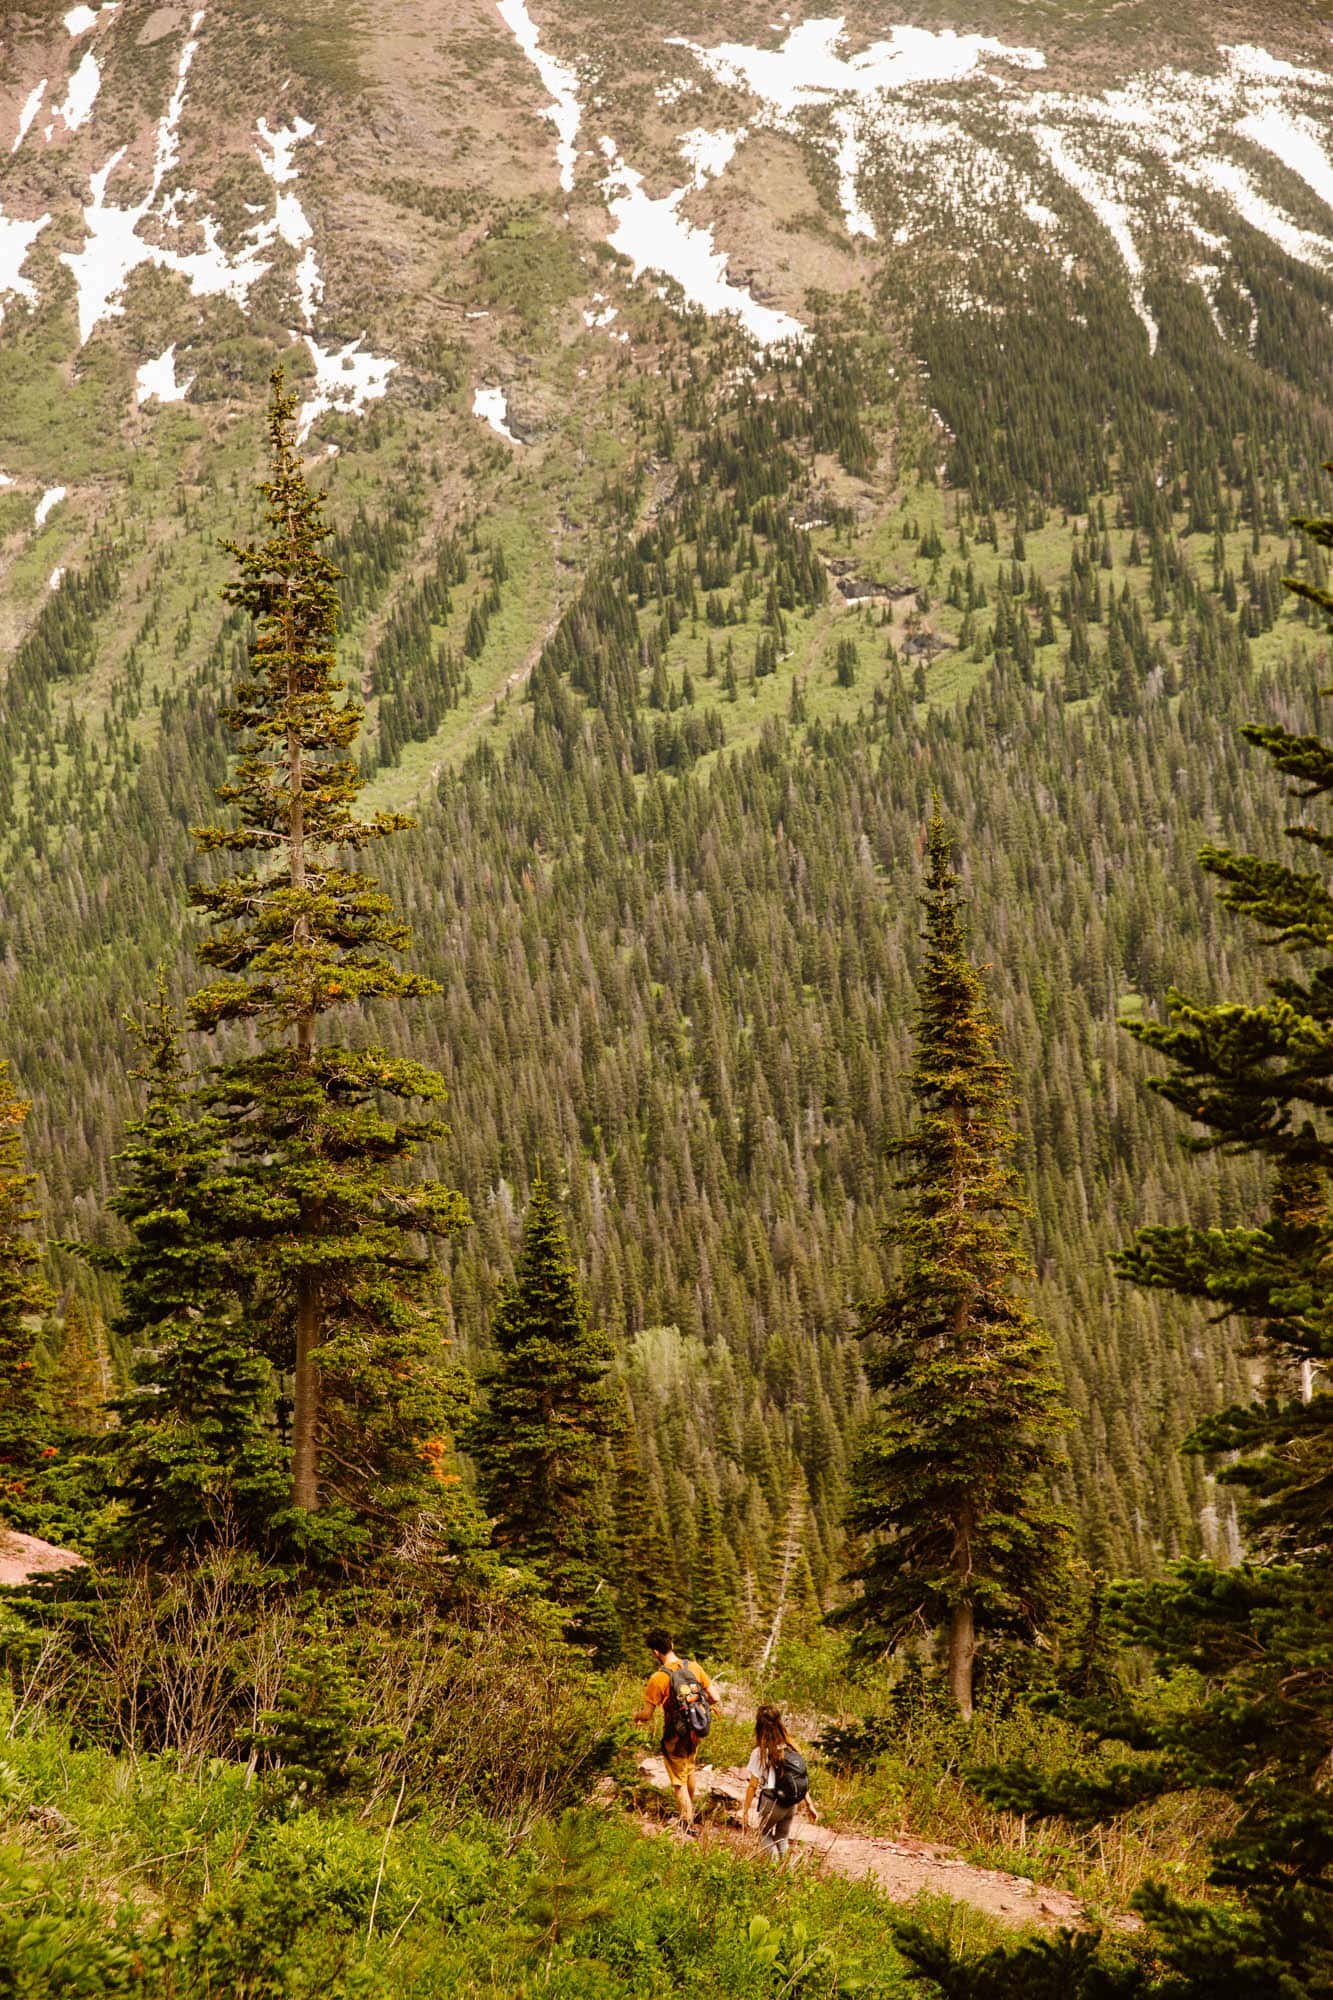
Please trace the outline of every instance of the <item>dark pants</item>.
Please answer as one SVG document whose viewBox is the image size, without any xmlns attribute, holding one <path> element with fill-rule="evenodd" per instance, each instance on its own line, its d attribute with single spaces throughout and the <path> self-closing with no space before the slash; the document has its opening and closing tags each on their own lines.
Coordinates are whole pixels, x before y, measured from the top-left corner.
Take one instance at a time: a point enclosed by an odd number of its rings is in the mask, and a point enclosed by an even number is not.
<svg viewBox="0 0 1333 2000">
<path fill-rule="evenodd" d="M 795 1806 L 788 1806 L 776 1800 L 761 1797 L 759 1804 L 759 1826 L 762 1852 L 778 1863 L 788 1854 L 790 1831 L 796 1810 Z"/>
</svg>

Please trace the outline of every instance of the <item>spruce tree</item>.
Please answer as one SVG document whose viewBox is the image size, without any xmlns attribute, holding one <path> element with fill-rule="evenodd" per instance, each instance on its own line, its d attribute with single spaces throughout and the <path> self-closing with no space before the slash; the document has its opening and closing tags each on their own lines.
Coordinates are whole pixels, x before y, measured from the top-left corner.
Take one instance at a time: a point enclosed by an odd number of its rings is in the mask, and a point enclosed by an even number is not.
<svg viewBox="0 0 1333 2000">
<path fill-rule="evenodd" d="M 52 1307 L 51 1293 L 40 1272 L 40 1252 L 30 1233 L 37 1216 L 31 1200 L 36 1178 L 26 1165 L 22 1131 L 31 1106 L 15 1092 L 8 1061 L 0 1061 L 0 1519 L 19 1529 L 33 1524 L 39 1478 L 52 1450 L 49 1419 L 43 1405 L 34 1358 L 37 1329 L 33 1322 Z"/>
<path fill-rule="evenodd" d="M 72 1438 L 90 1438 L 105 1431 L 109 1418 L 110 1368 L 105 1326 L 98 1310 L 72 1293 L 65 1302 L 59 1346 L 48 1378 L 53 1411 L 63 1433 Z"/>
<path fill-rule="evenodd" d="M 449 1421 L 453 1403 L 443 1395 L 433 1269 L 420 1239 L 451 1235 L 468 1219 L 463 1197 L 436 1181 L 407 1181 L 399 1171 L 421 1143 L 445 1136 L 434 1116 L 391 1117 L 384 1101 L 396 1098 L 438 1107 L 446 1093 L 438 1073 L 372 1044 L 354 1047 L 328 1033 L 330 1017 L 437 991 L 436 983 L 398 964 L 411 936 L 373 879 L 348 867 L 344 857 L 411 824 L 403 815 L 355 811 L 362 780 L 352 751 L 363 717 L 339 682 L 335 649 L 338 620 L 337 572 L 320 549 L 328 534 L 321 496 L 309 490 L 295 440 L 295 399 L 276 372 L 268 418 L 270 474 L 261 485 L 269 532 L 260 544 L 228 544 L 238 572 L 224 595 L 252 619 L 251 667 L 223 716 L 241 742 L 233 773 L 217 795 L 235 816 L 194 835 L 205 855 L 253 855 L 248 871 L 207 878 L 191 892 L 212 927 L 199 952 L 217 975 L 189 1004 L 194 1025 L 209 1032 L 235 1024 L 249 1031 L 246 1047 L 215 1065 L 208 1095 L 226 1131 L 241 1257 L 276 1313 L 275 1361 L 291 1379 L 291 1500 L 306 1514 L 327 1498 L 384 1523 L 411 1509 L 430 1471 L 427 1447 Z"/>
<path fill-rule="evenodd" d="M 641 1647 L 643 1633 L 655 1625 L 672 1625 L 676 1611 L 669 1575 L 669 1552 L 660 1495 L 651 1489 L 640 1455 L 635 1417 L 627 1397 L 622 1400 L 615 1421 L 611 1486 L 612 1493 L 610 1559 L 623 1653 L 632 1658 Z"/>
<path fill-rule="evenodd" d="M 1223 1456 L 1220 1477 L 1241 1493 L 1246 1560 L 1226 1570 L 1185 1562 L 1162 1583 L 1122 1589 L 1116 1607 L 1128 1635 L 1155 1654 L 1162 1673 L 1188 1668 L 1198 1696 L 1165 1712 L 1140 1719 L 1176 1782 L 1215 1789 L 1236 1801 L 1237 1821 L 1213 1846 L 1212 1880 L 1246 1899 L 1244 1910 L 1183 1905 L 1163 1890 L 1146 1899 L 1175 1967 L 1173 1992 L 1248 2000 L 1279 1993 L 1296 2000 L 1333 1990 L 1333 1436 L 1333 1217 L 1329 1204 L 1333 1157 L 1328 1076 L 1333 1072 L 1333 836 L 1301 811 L 1286 831 L 1315 866 L 1301 868 L 1214 846 L 1202 850 L 1202 866 L 1222 884 L 1223 905 L 1246 918 L 1284 959 L 1262 1001 L 1198 1004 L 1172 989 L 1167 1021 L 1131 1023 L 1131 1032 L 1171 1066 L 1152 1087 L 1195 1125 L 1191 1150 L 1258 1155 L 1273 1174 L 1270 1212 L 1251 1224 L 1146 1228 L 1121 1261 L 1125 1277 L 1207 1303 L 1211 1316 L 1246 1321 L 1267 1367 L 1262 1395 L 1199 1425 L 1186 1448 Z M 1333 744 L 1277 726 L 1255 726 L 1241 732 L 1292 782 L 1291 796 L 1305 807 L 1333 793 Z M 1333 595 L 1301 579 L 1288 585 L 1333 621 Z M 1332 518 L 1300 523 L 1320 548 L 1333 548 Z"/>
<path fill-rule="evenodd" d="M 492 1328 L 497 1361 L 485 1380 L 486 1400 L 466 1439 L 479 1467 L 483 1501 L 492 1520 L 495 1545 L 535 1569 L 549 1597 L 568 1612 L 570 1636 L 607 1656 L 619 1643 L 614 1599 L 603 1583 L 609 1566 L 604 1524 L 607 1441 L 616 1433 L 616 1400 L 609 1378 L 612 1356 L 608 1336 L 591 1325 L 587 1303 L 571 1259 L 560 1216 L 539 1170 L 533 1180 L 515 1278 L 502 1300 Z"/>
<path fill-rule="evenodd" d="M 1009 1080 L 980 972 L 970 960 L 949 836 L 937 810 L 929 828 L 924 961 L 918 977 L 917 1050 L 909 1082 L 918 1108 L 917 1124 L 894 1150 L 907 1162 L 901 1206 L 885 1233 L 899 1264 L 896 1281 L 866 1313 L 862 1329 L 875 1404 L 854 1473 L 848 1524 L 865 1545 L 852 1575 L 861 1590 L 840 1616 L 856 1628 L 858 1649 L 873 1654 L 946 1627 L 949 1686 L 962 1715 L 971 1716 L 977 1632 L 1032 1638 L 1061 1597 L 1066 1529 L 1052 1498 L 1052 1478 L 1060 1462 L 1062 1418 L 1049 1338 L 1025 1305 L 1020 1288 L 1031 1273 L 1018 1233 L 1021 1214 Z"/>
<path fill-rule="evenodd" d="M 687 1627 L 691 1645 L 700 1657 L 717 1659 L 727 1651 L 731 1639 L 734 1611 L 733 1599 L 724 1565 L 724 1548 L 722 1526 L 717 1504 L 711 1493 L 704 1489 L 699 1492 L 697 1551 L 693 1569 L 690 1613 Z"/>
<path fill-rule="evenodd" d="M 285 1458 L 276 1428 L 278 1385 L 273 1367 L 261 1350 L 265 1330 L 246 1316 L 239 1296 L 224 1166 L 225 1131 L 220 1119 L 196 1108 L 185 1071 L 178 1025 L 162 980 L 155 999 L 136 1025 L 146 1102 L 117 1160 L 118 1184 L 107 1204 L 128 1231 L 124 1249 L 93 1253 L 93 1260 L 120 1277 L 120 1302 L 114 1330 L 131 1349 L 131 1387 L 117 1405 L 118 1426 L 105 1440 L 117 1508 L 103 1537 L 111 1556 L 166 1563 L 196 1557 L 205 1543 L 224 1538 L 266 1551 L 280 1547 L 287 1501 Z"/>
</svg>

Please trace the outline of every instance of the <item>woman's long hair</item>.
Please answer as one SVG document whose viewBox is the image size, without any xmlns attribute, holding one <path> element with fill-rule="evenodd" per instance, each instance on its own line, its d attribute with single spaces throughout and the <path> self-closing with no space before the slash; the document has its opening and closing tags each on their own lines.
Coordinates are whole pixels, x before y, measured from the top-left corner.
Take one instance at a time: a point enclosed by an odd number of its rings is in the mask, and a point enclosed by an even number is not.
<svg viewBox="0 0 1333 2000">
<path fill-rule="evenodd" d="M 780 1711 L 776 1705 L 766 1704 L 758 1708 L 755 1725 L 755 1739 L 764 1767 L 775 1770 L 781 1763 L 783 1750 L 792 1744 L 784 1725 Z"/>
</svg>

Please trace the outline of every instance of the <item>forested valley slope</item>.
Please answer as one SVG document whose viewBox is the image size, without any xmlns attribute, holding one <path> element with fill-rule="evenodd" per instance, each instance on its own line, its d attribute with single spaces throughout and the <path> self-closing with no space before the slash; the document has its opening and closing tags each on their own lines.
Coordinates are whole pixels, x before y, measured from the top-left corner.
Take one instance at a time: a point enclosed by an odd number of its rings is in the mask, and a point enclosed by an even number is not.
<svg viewBox="0 0 1333 2000">
<path fill-rule="evenodd" d="M 1168 1595 L 1180 1575 L 1240 1576 L 1271 1553 L 1227 1413 L 1319 1401 L 1320 1260 L 1302 1238 L 1299 1300 L 1199 1246 L 1301 1209 L 1322 1160 L 1317 1087 L 1271 1122 L 1233 1096 L 1143 1087 L 1199 1054 L 1161 1041 L 1171 993 L 1261 1006 L 1276 966 L 1235 911 L 1318 948 L 1323 888 L 1289 908 L 1269 877 L 1220 901 L 1200 847 L 1282 856 L 1283 777 L 1320 786 L 1320 763 L 1240 731 L 1315 732 L 1329 665 L 1324 467 L 1333 450 L 1333 40 L 1314 6 L 986 3 L 817 17 L 481 0 L 23 4 L 0 20 L 0 1055 L 11 1065 L 15 1242 L 30 1204 L 41 1268 L 19 1259 L 11 1340 L 34 1461 L 9 1490 L 6 1521 L 94 1559 L 82 1580 L 121 1637 L 68 1642 L 75 1679 L 124 1648 L 137 1559 L 212 1544 L 196 1486 L 201 1452 L 245 1469 L 229 1498 L 233 1561 L 273 1565 L 260 1614 L 229 1570 L 216 1618 L 276 1659 L 295 1644 L 294 1579 L 341 1578 L 297 1666 L 185 1749 L 158 1716 L 140 1746 L 310 1771 L 304 1803 L 403 1801 L 425 1705 L 343 1729 L 337 1781 L 297 1736 L 304 1689 L 362 1685 L 394 1624 L 361 1571 L 389 1552 L 447 1565 L 446 1711 L 475 1670 L 502 1710 L 567 1640 L 613 1675 L 651 1619 L 837 1726 L 825 1743 L 848 1806 L 1009 1863 L 1025 1797 L 997 1769 L 1030 1753 L 1033 1607 L 997 1611 L 968 1749 L 949 1700 L 835 1635 L 875 1567 L 863 1448 L 885 1388 L 866 1325 L 903 1270 L 901 1140 L 920 1115 L 928 825 L 941 825 L 1017 1128 L 1013 1253 L 1061 1408 L 1046 1469 L 1071 1589 L 1037 1654 L 1087 1667 L 1047 1762 L 1082 1757 L 1081 1833 L 1032 1862 L 1109 1906 L 1139 1882 L 1105 1865 L 1105 1825 L 1163 1858 L 1182 1824 L 1110 1778 L 1084 1735 L 1109 1578 Z M 270 599 L 235 552 L 280 531 L 261 479 L 322 495 L 328 539 L 284 546 L 306 582 L 327 754 L 351 754 L 307 833 L 381 884 L 387 904 L 340 876 L 318 909 L 234 855 L 290 850 L 237 721 Z M 536 1268 L 566 1301 L 581 1442 L 566 1472 L 579 1548 L 500 1504 L 537 1475 L 494 1415 Z M 531 1927 L 457 1991 L 493 1992 L 577 1958 L 539 1885 L 570 1873 L 597 1929 L 596 1859 L 579 1818 L 546 1821 Z M 508 1758 L 514 1819 L 579 1800 L 605 1748 L 577 1701 L 554 1766 L 500 1738 L 442 1781 L 472 1808 Z M 163 1389 L 210 1415 L 184 1444 L 107 1471 Z M 807 1990 L 840 1991 L 865 1911 L 829 1903 Z M 346 1150 L 287 1156 L 315 1071 L 346 1124 Z M 323 1434 L 309 1411 L 310 1329 L 337 1270 Z M 887 1748 L 897 1727 L 954 1789 L 934 1820 Z M 773 1991 L 753 1938 L 732 1967 L 692 1965 L 693 1990 Z M 84 1688 L 79 1754 L 120 1742 L 126 1713 Z M 45 1656 L 53 1610 L 22 1599 L 15 1685 Z M 329 1532 L 275 1527 L 293 1453 L 297 1512 L 311 1513 L 320 1452 Z M 1148 1724 L 1123 1739 L 1204 1788 L 1185 1748 Z M 1196 1246 L 1133 1253 L 1134 1233 L 1189 1221 Z M 162 1215 L 213 1213 L 212 1236 L 163 1246 Z M 1188 1785 L 1194 1875 L 1221 1832 Z M 441 1099 L 446 1130 L 383 1108 L 391 1093 Z M 459 1878 L 499 1853 L 493 1828 L 449 1852 Z M 1228 1143 L 1191 1160 L 1175 1105 Z M 237 1991 L 306 1991 L 320 1959 Z M 995 1767 L 972 1820 L 961 1765 Z M 420 1146 L 422 1177 L 400 1198 L 390 1169 Z M 1274 1360 L 1272 1326 L 1295 1317 L 1294 1363 Z M 265 1840 L 289 1825 L 270 1773 Z M 426 1476 L 439 1535 L 412 1530 Z M 198 1934 L 189 1978 L 222 1978 Z M 352 814 L 387 816 L 362 853 Z M 42 1744 L 14 1782 L 42 1792 Z M 947 1976 L 918 1937 L 919 1978 Z"/>
</svg>

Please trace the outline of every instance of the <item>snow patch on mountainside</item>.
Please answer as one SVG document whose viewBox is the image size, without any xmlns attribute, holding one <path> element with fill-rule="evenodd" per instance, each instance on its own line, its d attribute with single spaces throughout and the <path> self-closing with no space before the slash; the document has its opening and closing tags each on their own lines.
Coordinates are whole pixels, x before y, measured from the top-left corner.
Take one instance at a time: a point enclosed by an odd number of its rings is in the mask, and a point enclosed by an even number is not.
<svg viewBox="0 0 1333 2000">
<path fill-rule="evenodd" d="M 578 149 L 576 144 L 582 116 L 578 92 L 579 80 L 575 73 L 541 47 L 538 30 L 523 0 L 498 0 L 497 11 L 524 54 L 536 69 L 552 101 L 541 114 L 555 126 L 557 135 L 556 156 L 560 171 L 560 186 L 566 192 L 573 192 Z"/>
<path fill-rule="evenodd" d="M 53 136 L 56 120 L 62 121 L 68 133 L 78 131 L 89 121 L 101 84 L 100 68 L 92 52 L 88 50 L 69 81 L 64 101 L 53 108 L 50 122 L 45 129 L 45 136 L 48 140 Z"/>
<path fill-rule="evenodd" d="M 858 190 L 862 164 L 862 141 L 857 129 L 855 114 L 849 109 L 843 108 L 834 113 L 833 124 L 837 139 L 835 162 L 838 172 L 838 194 L 846 229 L 850 236 L 862 236 L 872 241 L 877 240 L 878 232 L 872 217 L 860 201 Z"/>
<path fill-rule="evenodd" d="M 11 153 L 17 153 L 40 108 L 47 86 L 47 79 L 43 78 L 31 91 L 21 110 L 16 134 L 11 147 Z"/>
<path fill-rule="evenodd" d="M 304 324 L 310 328 L 323 293 L 323 281 L 313 243 L 314 232 L 298 196 L 287 189 L 299 178 L 292 157 L 296 146 L 315 134 L 314 125 L 298 115 L 290 126 L 271 131 L 263 117 L 258 122 L 260 166 L 276 187 L 275 212 L 271 224 L 261 225 L 258 234 L 269 228 L 274 238 L 303 253 L 295 273 Z"/>
<path fill-rule="evenodd" d="M 327 412 L 358 416 L 368 402 L 382 398 L 387 391 L 389 377 L 398 364 L 391 358 L 361 352 L 362 336 L 338 350 L 325 349 L 310 335 L 305 335 L 305 342 L 315 368 L 315 386 L 312 395 L 300 407 L 297 430 L 298 441 L 304 441 L 316 421 Z"/>
<path fill-rule="evenodd" d="M 1110 236 L 1123 260 L 1127 271 L 1134 310 L 1147 331 L 1150 352 L 1155 352 L 1158 341 L 1158 326 L 1146 307 L 1144 296 L 1144 265 L 1131 231 L 1129 214 L 1104 177 L 1073 157 L 1060 134 L 1046 126 L 1036 126 L 1033 135 L 1044 154 L 1064 181 L 1084 200 Z"/>
<path fill-rule="evenodd" d="M 502 388 L 495 386 L 479 386 L 475 391 L 472 404 L 472 413 L 486 423 L 495 433 L 511 443 L 521 443 L 509 427 L 507 398 Z"/>
<path fill-rule="evenodd" d="M 1269 238 L 1295 260 L 1318 268 L 1333 269 L 1333 242 L 1300 228 L 1263 196 L 1243 168 L 1232 161 L 1214 159 L 1201 162 L 1184 171 L 1194 185 L 1223 197 L 1246 222 Z"/>
<path fill-rule="evenodd" d="M 740 144 L 748 134 L 744 126 L 732 130 L 696 128 L 683 134 L 678 147 L 692 173 L 694 189 L 698 190 L 725 171 Z"/>
<path fill-rule="evenodd" d="M 99 11 L 86 4 L 79 4 L 70 9 L 63 17 L 64 25 L 71 39 L 77 39 L 98 23 Z M 118 10 L 119 0 L 103 0 L 100 15 L 112 15 Z"/>
<path fill-rule="evenodd" d="M 1042 70 L 1046 59 L 1040 50 L 1012 46 L 989 37 L 905 26 L 894 26 L 888 38 L 847 59 L 836 52 L 844 37 L 844 19 L 840 17 L 809 20 L 791 29 L 782 45 L 772 50 L 726 42 L 709 50 L 682 38 L 672 38 L 674 45 L 687 48 L 717 80 L 752 92 L 778 120 L 790 121 L 797 111 L 844 97 L 870 98 L 923 85 L 953 84 L 975 74 L 986 56 L 1026 70 Z"/>
<path fill-rule="evenodd" d="M 35 528 L 41 529 L 55 508 L 66 498 L 67 488 L 61 484 L 47 489 L 43 494 L 36 507 L 34 516 Z"/>
<path fill-rule="evenodd" d="M 1333 167 L 1323 149 L 1317 128 L 1309 118 L 1288 113 L 1270 100 L 1261 110 L 1244 118 L 1237 127 L 1239 134 L 1269 152 L 1280 162 L 1304 181 L 1328 208 L 1333 209 Z"/>
<path fill-rule="evenodd" d="M 636 279 L 645 269 L 660 273 L 677 282 L 687 301 L 710 315 L 734 314 L 751 338 L 763 345 L 804 337 L 805 329 L 794 317 L 758 303 L 749 290 L 729 280 L 727 255 L 716 250 L 711 229 L 694 225 L 678 213 L 688 188 L 680 188 L 656 200 L 644 192 L 642 176 L 621 159 L 612 140 L 605 137 L 599 142 L 610 167 L 603 184 L 613 227 L 608 240 L 613 248 L 630 260 Z"/>
<path fill-rule="evenodd" d="M 136 372 L 136 402 L 141 405 L 152 398 L 164 404 L 182 401 L 188 394 L 195 378 L 190 377 L 181 383 L 176 376 L 175 347 L 174 342 L 159 356 L 143 363 Z"/>
</svg>

